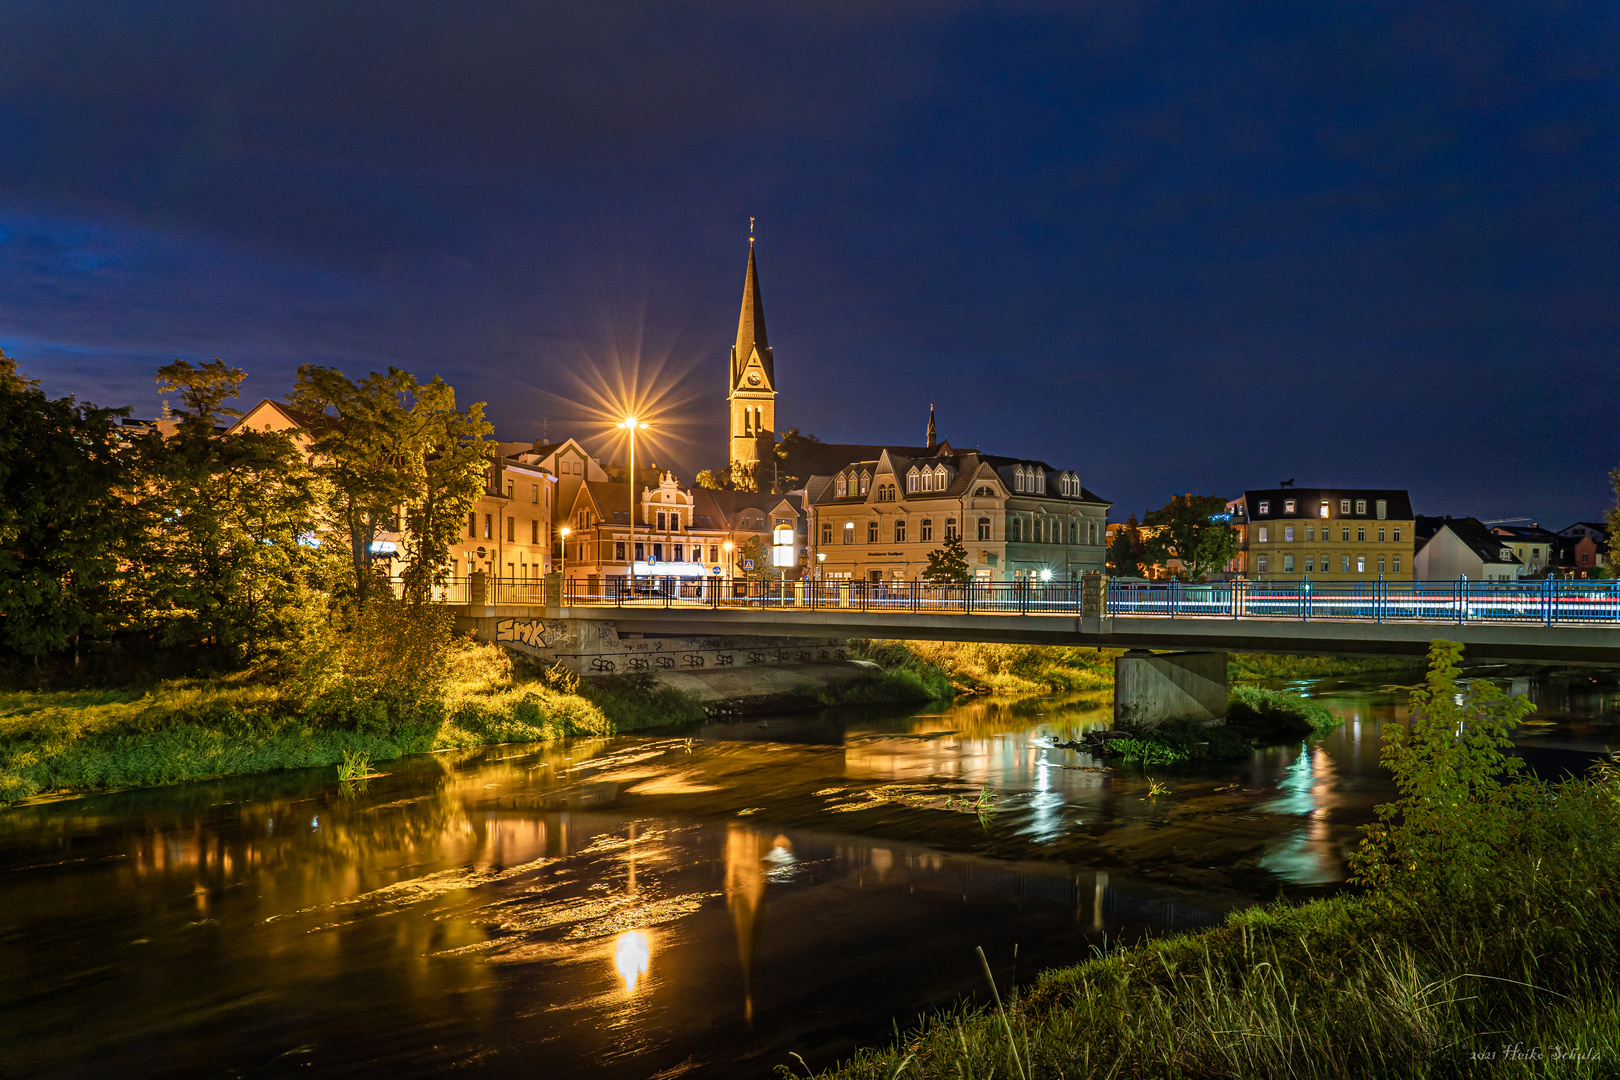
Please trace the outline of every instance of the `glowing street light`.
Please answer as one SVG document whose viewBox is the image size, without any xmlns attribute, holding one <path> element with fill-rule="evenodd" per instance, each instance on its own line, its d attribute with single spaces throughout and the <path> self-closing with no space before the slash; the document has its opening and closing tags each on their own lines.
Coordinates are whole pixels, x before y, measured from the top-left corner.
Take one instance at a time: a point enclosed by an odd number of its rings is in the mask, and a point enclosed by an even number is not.
<svg viewBox="0 0 1620 1080">
<path fill-rule="evenodd" d="M 564 526 L 559 529 L 559 533 L 562 543 L 561 566 L 560 573 L 566 592 L 566 570 L 567 548 L 567 539 L 571 531 L 569 527 Z"/>
<path fill-rule="evenodd" d="M 635 595 L 635 538 L 637 512 L 635 454 L 635 438 L 637 430 L 644 430 L 649 426 L 633 416 L 627 416 L 618 426 L 629 431 L 630 438 L 629 461 L 629 504 L 631 529 L 629 571 L 631 600 Z"/>
<path fill-rule="evenodd" d="M 734 547 L 733 543 L 727 539 L 722 546 L 726 556 L 727 578 L 728 583 L 732 581 L 734 576 L 732 554 Z"/>
</svg>

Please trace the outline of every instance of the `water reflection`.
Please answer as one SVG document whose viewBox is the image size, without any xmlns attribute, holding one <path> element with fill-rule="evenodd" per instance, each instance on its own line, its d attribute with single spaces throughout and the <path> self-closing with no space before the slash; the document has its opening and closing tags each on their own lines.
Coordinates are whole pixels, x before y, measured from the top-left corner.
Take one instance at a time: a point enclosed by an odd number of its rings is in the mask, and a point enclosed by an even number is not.
<svg viewBox="0 0 1620 1080">
<path fill-rule="evenodd" d="M 622 933 L 616 941 L 614 952 L 614 965 L 625 986 L 626 993 L 634 994 L 639 980 L 649 971 L 651 955 L 651 940 L 645 931 L 635 930 Z"/>
</svg>

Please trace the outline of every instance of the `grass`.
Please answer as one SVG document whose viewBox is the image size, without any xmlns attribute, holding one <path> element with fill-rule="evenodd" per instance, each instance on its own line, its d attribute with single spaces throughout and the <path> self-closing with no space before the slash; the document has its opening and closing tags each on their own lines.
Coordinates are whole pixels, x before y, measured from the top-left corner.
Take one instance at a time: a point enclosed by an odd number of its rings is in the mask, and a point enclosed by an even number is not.
<svg viewBox="0 0 1620 1080">
<path fill-rule="evenodd" d="M 1384 656 L 1375 657 L 1357 656 L 1318 656 L 1230 653 L 1228 657 L 1228 679 L 1232 681 L 1253 681 L 1267 679 L 1305 679 L 1389 671 L 1423 670 L 1424 660 L 1420 657 Z"/>
<path fill-rule="evenodd" d="M 877 662 L 886 669 L 907 669 L 936 674 L 958 694 L 1034 694 L 1113 688 L 1113 661 L 1120 651 L 1075 647 L 1051 647 L 951 642 L 882 640 L 851 640 L 852 655 Z"/>
<path fill-rule="evenodd" d="M 1250 738 L 1222 724 L 1170 720 L 1154 728 L 1140 730 L 1130 738 L 1110 739 L 1100 745 L 1101 752 L 1118 761 L 1144 766 L 1156 766 L 1201 761 L 1231 760 L 1245 758 L 1252 754 L 1255 744 Z"/>
<path fill-rule="evenodd" d="M 1227 723 L 1242 731 L 1264 739 L 1283 741 L 1289 738 L 1323 734 L 1341 725 L 1342 719 L 1324 706 L 1308 698 L 1283 691 L 1247 686 L 1230 688 L 1228 696 Z"/>
<path fill-rule="evenodd" d="M 871 672 L 859 678 L 827 686 L 819 694 L 819 703 L 828 706 L 923 702 L 949 700 L 955 695 L 955 689 L 947 676 L 935 666 L 906 657 L 899 665 Z"/>
<path fill-rule="evenodd" d="M 285 685 L 257 682 L 245 676 L 172 680 L 141 690 L 15 691 L 0 693 L 0 804 L 45 793 L 145 786 L 287 769 L 336 766 L 343 778 L 365 775 L 373 765 L 409 754 L 498 743 L 541 741 L 576 735 L 598 735 L 702 719 L 702 706 L 679 691 L 625 682 L 580 687 L 576 693 L 556 688 L 554 678 L 518 676 L 492 646 L 469 646 L 460 654 L 439 699 L 391 722 L 361 708 L 361 719 L 344 721 L 305 707 Z"/>
</svg>

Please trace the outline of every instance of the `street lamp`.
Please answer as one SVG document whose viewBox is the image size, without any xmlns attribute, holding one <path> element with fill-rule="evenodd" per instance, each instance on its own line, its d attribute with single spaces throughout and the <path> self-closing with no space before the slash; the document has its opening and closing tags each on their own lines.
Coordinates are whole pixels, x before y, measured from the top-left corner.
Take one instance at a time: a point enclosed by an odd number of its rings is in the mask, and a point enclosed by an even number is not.
<svg viewBox="0 0 1620 1080">
<path fill-rule="evenodd" d="M 734 577 L 732 553 L 734 546 L 730 540 L 726 540 L 722 546 L 726 556 L 727 576 L 726 574 L 728 585 L 732 583 Z"/>
<path fill-rule="evenodd" d="M 630 440 L 629 457 L 629 489 L 630 531 L 629 570 L 630 590 L 632 601 L 635 594 L 635 562 L 636 498 L 635 440 L 637 430 L 644 430 L 649 426 L 633 416 L 627 416 L 618 426 L 629 431 Z"/>
<path fill-rule="evenodd" d="M 818 566 L 818 582 L 824 579 L 824 563 L 827 556 L 825 552 L 818 552 L 816 555 Z"/>
<path fill-rule="evenodd" d="M 560 576 L 563 582 L 563 587 L 566 592 L 566 569 L 567 547 L 567 539 L 571 531 L 569 527 L 564 526 L 560 528 L 559 533 L 562 543 L 562 550 Z"/>
</svg>

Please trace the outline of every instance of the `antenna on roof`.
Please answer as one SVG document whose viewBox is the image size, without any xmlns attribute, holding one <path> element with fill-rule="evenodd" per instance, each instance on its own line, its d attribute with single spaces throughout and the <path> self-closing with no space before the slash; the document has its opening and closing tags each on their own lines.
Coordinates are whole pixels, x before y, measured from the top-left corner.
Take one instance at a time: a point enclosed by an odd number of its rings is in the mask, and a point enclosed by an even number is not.
<svg viewBox="0 0 1620 1080">
<path fill-rule="evenodd" d="M 752 247 L 754 240 L 754 234 L 755 218 L 751 216 L 750 219 L 750 243 Z"/>
</svg>

